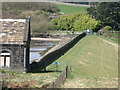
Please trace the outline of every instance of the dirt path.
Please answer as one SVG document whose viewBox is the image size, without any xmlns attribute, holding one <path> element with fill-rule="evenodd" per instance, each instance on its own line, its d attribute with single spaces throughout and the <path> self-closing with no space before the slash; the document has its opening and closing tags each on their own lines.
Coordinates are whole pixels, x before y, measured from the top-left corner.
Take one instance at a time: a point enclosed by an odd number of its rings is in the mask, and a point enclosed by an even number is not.
<svg viewBox="0 0 120 90">
<path fill-rule="evenodd" d="M 55 1 L 51 1 L 51 3 L 60 4 L 68 5 L 82 7 L 80 6 L 85 7 L 90 7 L 90 5 L 79 4 L 67 3 L 59 2 Z"/>
<path fill-rule="evenodd" d="M 104 42 L 110 45 L 115 46 L 115 49 L 118 53 L 118 47 L 119 45 L 106 40 L 101 40 Z"/>
<path fill-rule="evenodd" d="M 116 44 L 106 40 L 101 40 L 111 45 L 113 45 L 118 48 L 118 44 Z"/>
<path fill-rule="evenodd" d="M 116 51 L 118 51 L 118 49 L 119 45 L 111 42 L 110 41 L 99 38 L 101 40 L 106 43 L 110 45 L 115 46 Z"/>
</svg>

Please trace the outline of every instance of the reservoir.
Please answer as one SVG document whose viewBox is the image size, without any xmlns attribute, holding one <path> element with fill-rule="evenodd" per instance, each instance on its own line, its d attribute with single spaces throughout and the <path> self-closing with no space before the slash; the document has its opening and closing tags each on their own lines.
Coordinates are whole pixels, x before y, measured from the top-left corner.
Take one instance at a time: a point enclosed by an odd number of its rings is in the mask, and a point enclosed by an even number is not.
<svg viewBox="0 0 120 90">
<path fill-rule="evenodd" d="M 38 59 L 40 59 L 46 52 L 59 43 L 60 42 L 46 41 L 31 41 L 30 46 L 30 61 Z"/>
</svg>

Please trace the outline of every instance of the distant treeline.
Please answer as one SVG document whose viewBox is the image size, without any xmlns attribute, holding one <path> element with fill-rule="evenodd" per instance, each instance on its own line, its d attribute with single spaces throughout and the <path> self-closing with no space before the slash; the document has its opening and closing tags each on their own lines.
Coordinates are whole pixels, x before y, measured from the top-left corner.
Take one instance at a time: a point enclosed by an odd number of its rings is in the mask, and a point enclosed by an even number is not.
<svg viewBox="0 0 120 90">
<path fill-rule="evenodd" d="M 59 10 L 55 4 L 48 2 L 6 2 L 2 3 L 3 5 L 2 4 L 2 8 L 3 12 L 5 10 L 42 10 L 48 12 L 55 12 L 59 11 Z"/>
<path fill-rule="evenodd" d="M 23 19 L 27 16 L 31 16 L 31 31 L 32 35 L 40 34 L 41 33 L 45 33 L 50 29 L 51 25 L 50 19 L 49 18 L 49 14 L 54 13 L 56 13 L 60 11 L 59 8 L 56 6 L 57 5 L 49 2 L 5 2 L 1 5 L 3 6 L 2 9 L 2 18 L 7 19 L 5 18 L 10 19 Z"/>
</svg>

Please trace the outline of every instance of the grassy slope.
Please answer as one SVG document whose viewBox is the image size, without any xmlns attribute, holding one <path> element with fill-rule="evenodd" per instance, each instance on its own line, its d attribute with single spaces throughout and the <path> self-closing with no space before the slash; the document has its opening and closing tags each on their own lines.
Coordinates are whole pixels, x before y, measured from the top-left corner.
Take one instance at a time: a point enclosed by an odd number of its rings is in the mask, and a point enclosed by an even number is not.
<svg viewBox="0 0 120 90">
<path fill-rule="evenodd" d="M 81 7 L 68 5 L 59 4 L 58 6 L 62 13 L 63 11 L 65 14 L 69 14 L 77 12 L 86 12 L 86 9 L 89 7 Z"/>
<path fill-rule="evenodd" d="M 71 80 L 74 82 L 77 78 L 103 78 L 101 77 L 108 78 L 117 78 L 118 74 L 118 60 L 117 56 L 118 54 L 117 49 L 118 51 L 117 47 L 108 43 L 103 41 L 104 40 L 108 41 L 108 40 L 102 37 L 101 37 L 94 35 L 88 35 L 80 41 L 72 48 L 66 53 L 57 60 L 59 63 L 60 61 L 59 69 L 63 69 L 63 66 L 65 66 L 65 64 L 69 63 L 69 66 L 70 64 L 72 70 L 71 74 L 72 78 Z M 54 65 L 51 65 L 46 68 L 50 69 L 54 67 Z"/>
<path fill-rule="evenodd" d="M 60 62 L 60 64 L 58 68 L 58 70 L 62 70 L 66 67 L 63 67 L 67 64 L 69 64 L 71 67 L 72 73 L 71 71 L 70 75 L 66 81 L 64 87 L 68 87 L 67 88 L 75 86 L 75 88 L 82 87 L 102 87 L 102 86 L 106 87 L 106 82 L 109 87 L 115 86 L 117 82 L 117 80 L 113 80 L 112 78 L 117 78 L 118 70 L 118 64 L 117 57 L 118 53 L 117 50 L 118 50 L 116 46 L 110 44 L 103 41 L 103 40 L 108 41 L 106 38 L 100 36 L 92 35 L 88 35 L 77 43 L 77 44 L 66 53 L 57 60 L 56 61 Z M 55 80 L 59 75 L 59 73 L 46 73 L 31 74 L 33 73 L 23 74 L 20 73 L 16 74 L 12 74 L 12 73 L 7 76 L 6 75 L 5 81 L 10 81 L 12 84 L 12 82 L 17 84 L 11 86 L 21 86 L 28 85 L 28 87 L 42 87 L 40 86 L 51 82 Z M 47 67 L 47 70 L 56 70 L 55 65 L 54 63 Z M 27 83 L 33 83 L 32 85 Z M 98 82 L 99 80 L 99 84 Z"/>
<path fill-rule="evenodd" d="M 113 41 L 115 43 L 119 43 L 120 44 L 119 40 L 119 36 L 120 32 L 112 32 L 114 33 L 110 32 L 108 33 L 104 33 L 103 36 L 106 35 L 104 36 L 108 36 L 107 39 Z"/>
</svg>

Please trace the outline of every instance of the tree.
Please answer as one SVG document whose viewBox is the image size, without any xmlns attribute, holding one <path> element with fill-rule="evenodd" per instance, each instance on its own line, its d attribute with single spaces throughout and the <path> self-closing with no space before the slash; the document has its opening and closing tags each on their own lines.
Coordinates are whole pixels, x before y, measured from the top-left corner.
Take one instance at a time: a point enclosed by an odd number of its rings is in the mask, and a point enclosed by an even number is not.
<svg viewBox="0 0 120 90">
<path fill-rule="evenodd" d="M 92 30 L 96 28 L 99 23 L 100 25 L 100 22 L 92 18 L 91 17 L 91 16 L 87 14 L 83 14 L 79 17 L 80 18 L 76 20 L 74 24 L 74 30 L 77 31 L 87 30 L 88 29 Z"/>
<path fill-rule="evenodd" d="M 66 16 L 61 16 L 58 18 L 52 20 L 53 24 L 53 26 L 54 28 L 60 30 L 58 29 L 63 30 L 67 30 L 74 31 L 72 30 L 77 31 L 82 31 L 88 29 L 95 29 L 98 24 L 100 24 L 100 21 L 98 21 L 95 19 L 94 19 L 89 15 L 85 13 L 73 13 L 75 14 L 71 14 Z"/>
<path fill-rule="evenodd" d="M 103 27 L 108 25 L 109 26 L 110 26 L 114 29 L 119 30 L 120 22 L 119 17 L 120 19 L 120 2 L 100 2 L 102 3 L 98 3 L 96 6 L 88 8 L 88 10 L 87 8 L 88 14 L 92 15 L 92 17 L 97 19 L 98 20 L 102 21 L 103 23 Z"/>
</svg>

